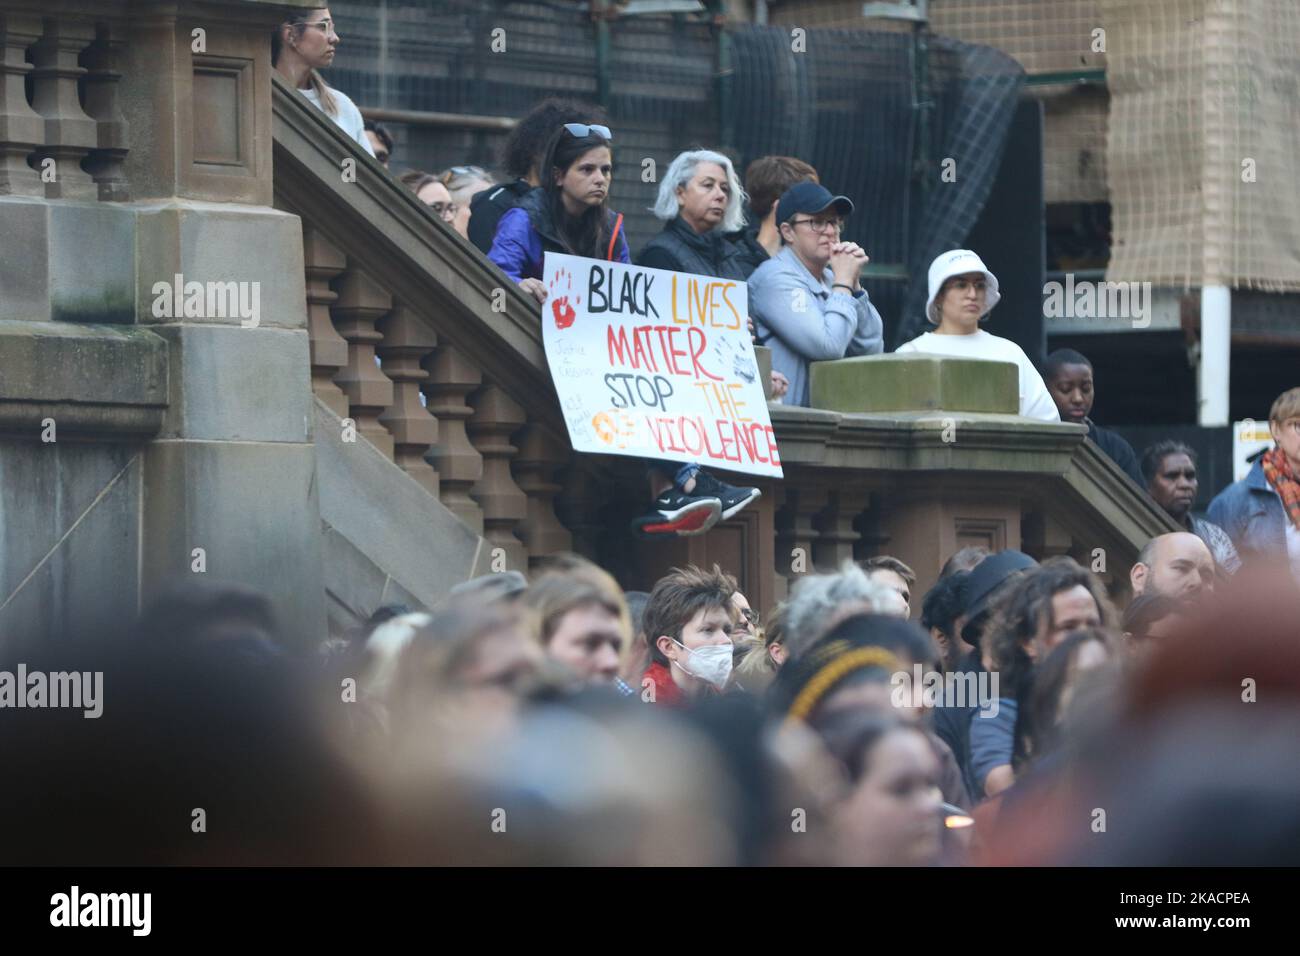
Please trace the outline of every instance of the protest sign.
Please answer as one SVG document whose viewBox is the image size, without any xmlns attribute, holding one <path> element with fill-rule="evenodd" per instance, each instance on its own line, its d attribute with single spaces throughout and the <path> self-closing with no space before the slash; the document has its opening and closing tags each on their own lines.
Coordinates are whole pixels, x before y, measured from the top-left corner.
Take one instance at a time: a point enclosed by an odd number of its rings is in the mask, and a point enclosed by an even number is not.
<svg viewBox="0 0 1300 956">
<path fill-rule="evenodd" d="M 549 295 L 543 307 L 544 346 L 574 450 L 688 462 L 739 472 L 782 477 L 780 460 L 747 323 L 747 285 L 742 281 L 705 277 L 547 252 L 543 272 Z"/>
</svg>

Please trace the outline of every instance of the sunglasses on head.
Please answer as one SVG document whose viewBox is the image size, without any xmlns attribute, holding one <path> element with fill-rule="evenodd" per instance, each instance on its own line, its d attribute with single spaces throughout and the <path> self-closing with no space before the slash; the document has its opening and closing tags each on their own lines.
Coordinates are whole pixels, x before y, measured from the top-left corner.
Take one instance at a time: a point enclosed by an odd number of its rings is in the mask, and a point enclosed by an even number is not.
<svg viewBox="0 0 1300 956">
<path fill-rule="evenodd" d="M 580 138 L 588 136 L 594 133 L 608 140 L 612 141 L 612 134 L 610 130 L 607 126 L 599 125 L 592 125 L 576 123 L 566 123 L 563 128 L 569 133 L 576 138 Z"/>
</svg>

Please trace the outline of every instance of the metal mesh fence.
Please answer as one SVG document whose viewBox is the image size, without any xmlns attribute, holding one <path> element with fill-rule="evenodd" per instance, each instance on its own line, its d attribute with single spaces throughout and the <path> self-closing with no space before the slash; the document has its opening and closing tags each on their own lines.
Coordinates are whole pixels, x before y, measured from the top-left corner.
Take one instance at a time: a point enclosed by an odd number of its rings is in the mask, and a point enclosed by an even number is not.
<svg viewBox="0 0 1300 956">
<path fill-rule="evenodd" d="M 1300 155 L 1300 30 L 1294 0 L 1171 0 L 1135 5 L 1119 0 L 1102 0 L 1102 10 L 1108 37 L 1109 81 L 1112 93 L 1107 160 L 1114 215 L 1114 241 L 1108 279 L 1145 281 L 1182 288 L 1217 283 L 1272 292 L 1300 291 L 1300 195 L 1296 190 L 1295 156 Z"/>
<path fill-rule="evenodd" d="M 718 100 L 719 31 L 703 19 L 680 15 L 621 17 L 609 25 L 608 102 L 616 167 L 611 203 L 623 213 L 634 254 L 661 226 L 649 213 L 658 183 L 642 181 L 643 159 L 652 158 L 661 172 L 676 153 L 689 147 L 727 147 L 741 172 L 753 158 L 774 153 L 797 156 L 813 164 L 828 187 L 852 197 L 857 207 L 845 237 L 864 245 L 876 266 L 899 273 L 897 278 L 873 278 L 867 285 L 886 319 L 889 342 L 919 333 L 927 264 L 938 253 L 961 243 L 982 207 L 1000 159 L 1002 142 L 1024 76 L 1019 64 L 997 50 L 932 36 L 922 65 L 910 33 L 808 28 L 796 44 L 789 26 L 733 25 L 726 29 L 732 73 L 729 102 Z M 518 117 L 544 96 L 559 95 L 595 102 L 598 95 L 597 31 L 584 3 L 353 0 L 330 5 L 342 40 L 337 64 L 326 78 L 365 107 Z M 493 166 L 504 133 L 398 125 L 395 164 L 434 170 L 465 163 Z M 955 162 L 955 181 L 941 178 L 943 159 Z M 493 50 L 494 29 L 505 48 Z"/>
</svg>

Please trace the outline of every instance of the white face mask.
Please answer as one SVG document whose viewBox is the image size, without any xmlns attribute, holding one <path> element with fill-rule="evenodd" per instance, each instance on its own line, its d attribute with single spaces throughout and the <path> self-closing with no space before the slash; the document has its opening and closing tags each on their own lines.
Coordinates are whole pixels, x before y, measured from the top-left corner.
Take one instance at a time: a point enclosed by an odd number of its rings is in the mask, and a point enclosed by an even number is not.
<svg viewBox="0 0 1300 956">
<path fill-rule="evenodd" d="M 692 650 L 686 648 L 681 642 L 673 641 L 688 652 L 687 664 L 682 664 L 674 661 L 685 673 L 705 681 L 720 690 L 725 686 L 732 670 L 734 645 L 730 643 L 704 646 Z"/>
</svg>

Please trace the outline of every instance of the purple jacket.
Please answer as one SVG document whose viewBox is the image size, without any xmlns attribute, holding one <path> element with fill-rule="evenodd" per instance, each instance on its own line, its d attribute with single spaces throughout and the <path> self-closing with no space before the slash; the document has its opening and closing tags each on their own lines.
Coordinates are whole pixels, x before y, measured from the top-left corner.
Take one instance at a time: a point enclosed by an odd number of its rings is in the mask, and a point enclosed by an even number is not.
<svg viewBox="0 0 1300 956">
<path fill-rule="evenodd" d="M 501 217 L 488 257 L 501 268 L 509 278 L 516 282 L 526 278 L 541 279 L 545 251 L 563 253 L 567 251 L 559 239 L 543 200 L 543 190 L 534 190 L 525 197 L 518 206 L 508 210 Z M 616 240 L 614 261 L 630 265 L 630 255 L 623 230 L 620 226 Z M 611 226 L 617 215 L 610 211 Z"/>
</svg>

